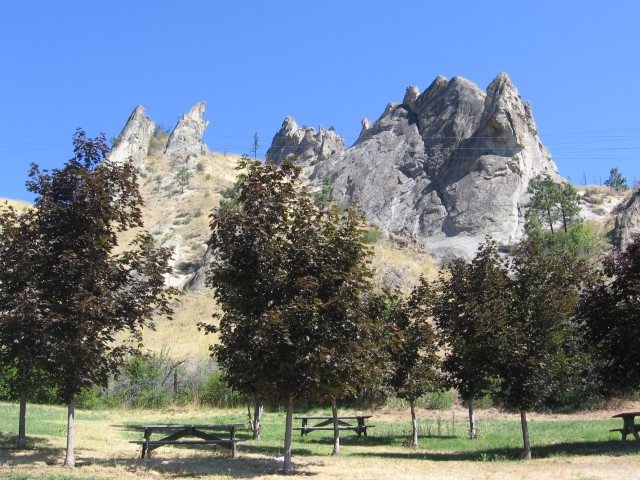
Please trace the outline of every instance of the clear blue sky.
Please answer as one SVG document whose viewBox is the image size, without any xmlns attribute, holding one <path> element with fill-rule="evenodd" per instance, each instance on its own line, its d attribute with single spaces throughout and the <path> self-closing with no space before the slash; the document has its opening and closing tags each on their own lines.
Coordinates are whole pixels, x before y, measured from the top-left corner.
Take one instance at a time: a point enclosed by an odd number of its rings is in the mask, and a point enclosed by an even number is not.
<svg viewBox="0 0 640 480">
<path fill-rule="evenodd" d="M 553 0 L 517 1 L 346 0 L 304 1 L 120 1 L 21 1 L 4 2 L 0 18 L 0 166 L 0 197 L 32 200 L 24 185 L 31 161 L 45 168 L 61 166 L 71 155 L 71 137 L 78 126 L 92 136 L 104 131 L 108 137 L 117 136 L 132 110 L 140 103 L 156 122 L 173 127 L 179 116 L 200 100 L 207 101 L 209 126 L 204 139 L 211 150 L 249 154 L 254 132 L 259 134 L 262 156 L 287 115 L 292 115 L 300 125 L 335 127 L 350 146 L 358 136 L 362 116 L 376 120 L 389 102 L 402 100 L 406 86 L 415 85 L 424 91 L 437 75 L 467 77 L 484 89 L 499 72 L 507 71 L 524 99 L 530 101 L 542 141 L 550 149 L 562 175 L 571 177 L 575 184 L 604 182 L 612 167 L 618 167 L 630 182 L 640 176 L 640 26 L 640 1 Z"/>
</svg>

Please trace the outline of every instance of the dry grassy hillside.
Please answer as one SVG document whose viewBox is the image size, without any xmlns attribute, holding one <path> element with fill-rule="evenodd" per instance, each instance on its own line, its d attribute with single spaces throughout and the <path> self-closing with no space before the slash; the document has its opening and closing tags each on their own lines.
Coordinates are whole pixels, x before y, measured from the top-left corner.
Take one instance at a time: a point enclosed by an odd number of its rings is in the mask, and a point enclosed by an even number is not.
<svg viewBox="0 0 640 480">
<path fill-rule="evenodd" d="M 14 200 L 2 198 L 0 198 L 0 208 L 7 206 L 12 207 L 18 211 L 18 212 L 22 212 L 26 210 L 32 206 L 30 203 L 18 200 Z"/>
</svg>

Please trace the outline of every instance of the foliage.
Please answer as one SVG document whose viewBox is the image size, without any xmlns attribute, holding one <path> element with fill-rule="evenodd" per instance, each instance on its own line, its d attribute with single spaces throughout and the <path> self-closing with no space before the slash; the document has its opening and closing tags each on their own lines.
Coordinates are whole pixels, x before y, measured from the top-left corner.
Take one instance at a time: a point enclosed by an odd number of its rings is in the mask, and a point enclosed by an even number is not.
<svg viewBox="0 0 640 480">
<path fill-rule="evenodd" d="M 440 343 L 445 352 L 443 366 L 449 385 L 457 389 L 463 399 L 468 401 L 489 393 L 495 382 L 495 363 L 498 333 L 507 320 L 509 277 L 505 264 L 498 254 L 497 244 L 488 238 L 471 262 L 466 262 L 460 259 L 452 260 L 441 273 L 435 286 L 436 293 L 433 303 L 433 315 L 437 326 Z M 423 280 L 421 288 L 427 293 L 430 287 Z"/>
<path fill-rule="evenodd" d="M 636 388 L 640 379 L 640 361 L 635 353 L 636 340 L 640 334 L 640 237 L 636 237 L 623 251 L 617 251 L 603 259 L 603 268 L 594 275 L 582 294 L 578 310 L 578 317 L 582 322 L 582 328 L 594 358 L 594 362 L 599 368 L 600 378 L 606 390 L 616 393 L 626 393 Z"/>
<path fill-rule="evenodd" d="M 184 188 L 189 185 L 189 181 L 193 176 L 193 172 L 186 167 L 187 166 L 182 166 L 176 174 L 176 178 L 181 188 L 181 193 L 184 193 Z"/>
<path fill-rule="evenodd" d="M 382 232 L 377 227 L 373 226 L 372 225 L 365 233 L 365 240 L 367 244 L 374 244 L 381 240 L 382 236 Z"/>
<path fill-rule="evenodd" d="M 615 166 L 610 172 L 609 178 L 604 182 L 606 186 L 613 188 L 617 191 L 624 190 L 628 189 L 627 179 L 621 174 Z"/>
<path fill-rule="evenodd" d="M 316 195 L 315 202 L 318 204 L 324 204 L 328 203 L 332 201 L 333 189 L 333 182 L 329 176 L 324 176 L 322 182 L 322 187 L 320 192 Z"/>
<path fill-rule="evenodd" d="M 442 379 L 440 373 L 440 362 L 435 332 L 428 322 L 428 312 L 422 308 L 425 302 L 424 293 L 420 288 L 415 288 L 408 302 L 396 294 L 389 298 L 387 310 L 388 336 L 395 334 L 394 340 L 389 342 L 390 350 L 390 367 L 389 375 L 386 381 L 398 397 L 413 402 L 427 393 L 442 390 Z"/>
<path fill-rule="evenodd" d="M 534 235 L 548 230 L 552 235 L 559 223 L 565 233 L 574 225 L 580 223 L 578 199 L 577 191 L 569 182 L 557 183 L 549 175 L 540 179 L 532 179 L 529 185 L 529 192 L 532 196 L 527 209 L 527 222 L 526 227 L 528 235 Z"/>
<path fill-rule="evenodd" d="M 341 218 L 334 208 L 315 205 L 306 193 L 296 187 L 299 170 L 288 162 L 281 165 L 244 160 L 240 167 L 249 171 L 240 186 L 239 208 L 215 213 L 212 222 L 213 233 L 210 242 L 216 258 L 209 272 L 208 279 L 224 312 L 220 320 L 220 327 L 205 327 L 210 331 L 220 331 L 220 343 L 212 349 L 231 384 L 247 394 L 259 392 L 270 399 L 283 400 L 290 395 L 311 401 L 352 394 L 373 374 L 366 364 L 355 361 L 369 358 L 370 342 L 375 342 L 379 326 L 372 320 L 370 308 L 379 307 L 362 295 L 370 286 L 366 260 L 368 253 L 362 242 L 363 224 L 360 214 L 350 211 Z M 340 363 L 343 359 L 348 365 L 348 373 Z M 361 342 L 348 342 L 358 337 Z M 353 374 L 356 369 L 362 377 Z"/>
<path fill-rule="evenodd" d="M 376 381 L 382 368 L 382 350 L 383 327 L 379 314 L 384 306 L 382 299 L 371 294 L 370 272 L 367 262 L 369 253 L 363 241 L 364 223 L 361 213 L 349 209 L 342 215 L 332 205 L 316 205 L 298 183 L 299 169 L 288 161 L 279 165 L 244 159 L 238 167 L 247 171 L 239 184 L 238 207 L 215 212 L 211 221 L 212 235 L 209 243 L 214 259 L 208 273 L 208 281 L 223 312 L 219 326 L 203 325 L 207 332 L 218 332 L 220 343 L 211 348 L 231 386 L 250 396 L 287 402 L 289 415 L 294 401 L 308 401 L 343 398 Z M 285 471 L 291 463 L 285 462 Z"/>
<path fill-rule="evenodd" d="M 572 378 L 579 373 L 585 363 L 585 358 L 581 353 L 578 331 L 573 319 L 581 284 L 587 273 L 586 264 L 570 255 L 549 253 L 540 240 L 534 238 L 522 243 L 515 253 L 510 272 L 511 282 L 509 290 L 508 319 L 498 335 L 497 363 L 500 380 L 499 394 L 506 406 L 520 410 L 523 435 L 525 458 L 531 458 L 526 412 L 539 405 L 553 393 L 570 387 Z"/>
<path fill-rule="evenodd" d="M 561 388 L 581 366 L 580 346 L 578 342 L 578 333 L 573 319 L 581 284 L 587 274 L 585 263 L 567 255 L 551 255 L 538 240 L 530 240 L 520 245 L 514 257 L 511 274 L 509 318 L 499 336 L 500 343 L 499 358 L 501 385 L 500 395 L 508 406 L 524 410 L 530 410 L 538 405 L 552 392 Z"/>
<path fill-rule="evenodd" d="M 113 254 L 118 242 L 118 233 L 142 226 L 140 207 L 142 203 L 138 190 L 135 168 L 129 163 L 115 164 L 104 161 L 108 148 L 103 135 L 89 140 L 81 129 L 73 137 L 75 156 L 59 169 L 42 172 L 36 164 L 32 166 L 26 187 L 36 195 L 34 219 L 35 241 L 28 244 L 33 258 L 28 265 L 36 271 L 28 277 L 34 279 L 29 291 L 35 293 L 20 303 L 25 316 L 44 319 L 40 333 L 47 346 L 44 367 L 68 404 L 72 420 L 74 395 L 94 385 L 106 385 L 110 373 L 120 366 L 126 353 L 136 347 L 115 346 L 114 334 L 127 330 L 133 339 L 139 341 L 141 327 L 152 326 L 153 314 L 169 314 L 168 293 L 164 288 L 164 274 L 168 272 L 169 250 L 149 250 L 150 237 L 140 233 L 121 254 Z M 68 446 L 66 464 L 73 465 L 72 442 Z M 14 271 L 15 276 L 23 273 Z"/>
</svg>

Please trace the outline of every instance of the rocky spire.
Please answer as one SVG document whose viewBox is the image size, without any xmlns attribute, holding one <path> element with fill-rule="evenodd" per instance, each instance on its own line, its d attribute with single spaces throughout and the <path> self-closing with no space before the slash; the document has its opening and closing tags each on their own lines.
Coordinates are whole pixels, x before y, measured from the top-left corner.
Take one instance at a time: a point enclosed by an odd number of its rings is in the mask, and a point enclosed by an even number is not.
<svg viewBox="0 0 640 480">
<path fill-rule="evenodd" d="M 135 166 L 139 166 L 148 154 L 150 140 L 155 128 L 155 123 L 145 115 L 145 109 L 141 106 L 137 106 L 130 116 L 118 138 L 108 157 L 109 161 L 116 163 L 122 163 L 131 160 Z"/>
<path fill-rule="evenodd" d="M 205 102 L 200 102 L 191 108 L 189 112 L 183 115 L 169 137 L 165 151 L 165 155 L 174 157 L 196 155 L 206 154 L 207 148 L 202 139 L 205 130 L 209 122 L 202 119 L 206 110 L 206 106 Z"/>
</svg>

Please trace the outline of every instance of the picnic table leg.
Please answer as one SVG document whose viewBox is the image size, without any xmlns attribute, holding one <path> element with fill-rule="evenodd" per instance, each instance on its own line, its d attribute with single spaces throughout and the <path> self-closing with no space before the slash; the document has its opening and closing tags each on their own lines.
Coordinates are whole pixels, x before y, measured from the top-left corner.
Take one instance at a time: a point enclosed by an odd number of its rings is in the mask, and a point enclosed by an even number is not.
<svg viewBox="0 0 640 480">
<path fill-rule="evenodd" d="M 236 458 L 237 454 L 237 448 L 236 443 L 235 441 L 231 443 L 232 451 L 232 458 Z M 235 440 L 235 431 L 235 427 L 232 426 L 230 430 L 230 438 L 232 441 Z"/>
<path fill-rule="evenodd" d="M 150 429 L 145 429 L 144 436 L 145 443 L 142 444 L 141 458 L 144 459 L 146 454 L 147 459 L 148 457 L 149 459 L 150 452 L 148 449 L 148 443 L 150 439 L 150 435 L 151 433 Z"/>
<path fill-rule="evenodd" d="M 365 419 L 363 418 L 359 418 L 357 419 L 358 423 L 358 426 L 357 433 L 360 438 L 361 434 L 362 433 L 363 433 L 365 438 L 367 437 L 367 430 L 365 424 Z"/>
</svg>

